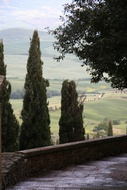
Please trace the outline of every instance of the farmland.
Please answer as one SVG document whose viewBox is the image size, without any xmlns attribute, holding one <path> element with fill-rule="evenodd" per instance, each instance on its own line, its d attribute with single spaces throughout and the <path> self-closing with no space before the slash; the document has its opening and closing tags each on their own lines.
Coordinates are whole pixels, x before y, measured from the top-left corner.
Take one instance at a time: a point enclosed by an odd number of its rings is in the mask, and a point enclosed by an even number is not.
<svg viewBox="0 0 127 190">
<path fill-rule="evenodd" d="M 62 85 L 63 80 L 67 79 L 71 80 L 75 80 L 77 88 L 78 94 L 85 94 L 87 97 L 84 106 L 84 126 L 86 126 L 86 133 L 93 133 L 92 131 L 95 126 L 106 118 L 113 120 L 119 120 L 121 124 L 113 126 L 114 134 L 122 134 L 126 133 L 127 109 L 127 92 L 121 92 L 111 88 L 110 85 L 102 81 L 102 82 L 95 84 L 91 84 L 90 80 L 90 76 L 85 67 L 81 67 L 82 63 L 79 59 L 71 55 L 67 55 L 66 59 L 60 62 L 56 62 L 53 57 L 59 54 L 53 49 L 52 44 L 54 40 L 52 36 L 50 36 L 45 32 L 39 32 L 41 44 L 42 57 L 43 65 L 43 74 L 44 78 L 49 79 L 50 85 L 47 89 L 47 91 L 56 91 L 60 93 Z M 25 79 L 26 71 L 26 66 L 28 57 L 28 53 L 30 41 L 29 39 L 32 35 L 33 31 L 29 30 L 19 29 L 9 29 L 4 31 L 0 31 L 0 38 L 3 38 L 4 45 L 5 51 L 5 63 L 7 66 L 7 77 L 10 82 L 12 86 L 12 92 L 18 91 L 23 89 Z M 60 116 L 60 109 L 55 109 L 54 111 L 50 111 L 51 123 L 51 131 L 55 137 L 58 135 L 59 128 L 58 123 Z M 22 107 L 22 99 L 10 99 L 15 113 L 21 124 L 20 114 Z M 56 108 L 60 107 L 61 98 L 59 94 L 59 96 L 48 97 L 49 107 Z M 100 99 L 99 97 L 103 92 L 104 94 Z"/>
<path fill-rule="evenodd" d="M 114 131 L 114 135 L 123 134 L 127 133 L 126 132 L 126 128 L 127 124 L 126 123 L 127 119 L 126 114 L 127 116 L 127 109 L 126 111 L 127 103 L 127 94 L 121 94 L 121 92 L 114 93 L 114 91 L 109 92 L 111 91 L 108 90 L 101 99 L 98 99 L 98 94 L 90 94 L 86 92 L 87 97 L 85 102 L 84 105 L 84 114 L 83 112 L 84 120 L 84 126 L 87 125 L 86 128 L 86 133 L 88 133 L 92 134 L 92 132 L 93 128 L 106 118 L 108 118 L 111 120 L 117 120 L 121 123 L 118 125 L 114 125 L 113 127 Z M 52 132 L 54 136 L 58 136 L 59 127 L 58 123 L 60 116 L 60 109 L 55 109 L 55 108 L 59 108 L 60 106 L 61 97 L 59 96 L 53 96 L 55 97 L 48 98 L 49 106 L 50 107 L 54 108 L 54 109 L 55 110 L 50 111 L 51 125 L 51 132 Z M 22 107 L 22 100 L 20 99 L 16 100 L 12 99 L 11 102 L 13 106 L 17 118 L 19 118 L 21 109 Z M 85 87 L 85 83 L 84 81 L 84 85 Z M 94 88 L 93 91 L 95 90 Z"/>
</svg>

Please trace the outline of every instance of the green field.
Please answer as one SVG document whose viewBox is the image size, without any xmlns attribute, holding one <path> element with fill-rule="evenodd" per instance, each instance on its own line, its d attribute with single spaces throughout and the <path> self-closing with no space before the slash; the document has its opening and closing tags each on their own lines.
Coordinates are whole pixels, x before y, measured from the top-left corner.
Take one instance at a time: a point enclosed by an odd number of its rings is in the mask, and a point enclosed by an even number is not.
<svg viewBox="0 0 127 190">
<path fill-rule="evenodd" d="M 83 112 L 84 118 L 84 126 L 87 125 L 86 128 L 86 133 L 92 133 L 93 128 L 99 123 L 105 119 L 103 118 L 108 118 L 112 120 L 116 120 L 120 121 L 120 125 L 114 125 L 113 127 L 114 131 L 114 135 L 123 134 L 127 133 L 126 132 L 126 128 L 127 124 L 124 123 L 127 121 L 127 102 L 126 97 L 127 99 L 127 94 L 121 95 L 119 92 L 118 94 L 108 93 L 103 96 L 102 99 L 98 99 L 89 101 L 90 102 L 85 102 L 84 107 L 84 114 Z M 58 124 L 60 116 L 60 110 L 56 110 L 54 111 L 50 111 L 51 125 L 51 132 L 52 132 L 54 136 L 58 136 L 59 127 Z M 19 118 L 21 109 L 22 109 L 22 100 L 11 100 L 11 102 L 15 111 L 17 118 Z M 59 107 L 61 99 L 59 95 L 58 97 L 53 97 L 48 99 L 49 103 L 49 107 Z"/>
<path fill-rule="evenodd" d="M 115 90 L 111 89 L 110 85 L 104 82 L 102 82 L 95 84 L 90 84 L 90 76 L 85 67 L 81 67 L 82 61 L 78 60 L 75 56 L 67 55 L 66 59 L 60 62 L 54 61 L 53 57 L 59 54 L 53 49 L 52 44 L 54 40 L 50 34 L 50 36 L 45 32 L 39 32 L 42 56 L 43 66 L 43 74 L 44 78 L 49 79 L 50 85 L 47 89 L 47 91 L 56 91 L 60 92 L 62 87 L 63 80 L 67 79 L 71 80 L 75 80 L 77 88 L 78 94 L 84 94 L 87 96 L 86 101 L 84 105 L 84 126 L 86 126 L 86 133 L 92 133 L 93 128 L 105 118 L 108 118 L 112 120 L 120 120 L 120 125 L 113 126 L 114 134 L 124 134 L 126 130 L 127 112 L 127 92 L 123 94 L 124 93 L 119 92 L 115 93 Z M 9 29 L 0 31 L 0 35 L 4 42 L 5 54 L 5 63 L 7 66 L 7 77 L 10 82 L 12 86 L 12 92 L 23 89 L 25 78 L 26 72 L 26 68 L 30 43 L 30 39 L 33 33 L 33 30 L 15 29 Z M 60 110 L 56 110 L 54 111 L 50 111 L 51 123 L 51 131 L 54 136 L 58 136 L 59 128 L 58 123 L 60 116 Z M 20 114 L 22 107 L 22 100 L 17 99 L 11 101 L 15 113 L 17 118 L 19 119 L 21 124 Z M 60 96 L 56 96 L 48 99 L 49 103 L 49 107 L 56 108 L 60 107 L 61 98 Z M 102 92 L 105 95 L 100 99 L 98 99 Z"/>
<path fill-rule="evenodd" d="M 89 75 L 86 71 L 86 67 L 81 67 L 82 62 L 77 59 L 72 59 L 69 57 L 68 57 L 63 61 L 60 62 L 54 61 L 53 57 L 48 57 L 42 56 L 42 61 L 44 62 L 43 69 L 43 74 L 45 78 L 52 79 L 76 79 L 89 77 Z M 28 55 L 5 55 L 5 62 L 7 65 L 7 77 L 10 78 L 19 78 L 21 79 L 25 77 L 26 73 L 26 67 Z"/>
</svg>

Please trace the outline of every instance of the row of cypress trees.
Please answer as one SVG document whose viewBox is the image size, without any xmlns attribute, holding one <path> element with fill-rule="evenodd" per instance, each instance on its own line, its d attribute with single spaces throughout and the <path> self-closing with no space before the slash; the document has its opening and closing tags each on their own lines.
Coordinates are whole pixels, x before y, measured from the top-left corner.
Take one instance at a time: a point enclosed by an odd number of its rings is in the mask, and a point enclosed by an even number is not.
<svg viewBox="0 0 127 190">
<path fill-rule="evenodd" d="M 20 150 L 33 148 L 46 146 L 51 145 L 50 118 L 48 108 L 46 89 L 49 85 L 49 81 L 44 79 L 42 71 L 43 62 L 41 60 L 40 41 L 37 29 L 35 30 L 32 38 L 30 42 L 29 54 L 27 62 L 27 72 L 24 87 L 25 93 L 23 101 L 23 105 L 21 113 L 22 123 L 21 128 L 13 112 L 12 106 L 9 101 L 10 97 L 11 89 L 11 85 L 6 78 L 6 66 L 4 63 L 4 47 L 2 39 L 0 42 L 0 74 L 5 76 L 0 94 L 0 98 L 2 117 L 2 150 L 3 152 Z M 76 86 L 74 81 L 64 80 L 61 93 L 62 97 L 61 102 L 61 117 L 59 121 L 59 125 L 60 127 L 59 131 L 60 143 L 64 143 L 82 140 L 84 140 L 84 136 L 85 132 L 83 126 L 83 120 L 82 116 L 83 110 L 83 105 L 78 99 L 78 95 L 76 91 Z"/>
</svg>

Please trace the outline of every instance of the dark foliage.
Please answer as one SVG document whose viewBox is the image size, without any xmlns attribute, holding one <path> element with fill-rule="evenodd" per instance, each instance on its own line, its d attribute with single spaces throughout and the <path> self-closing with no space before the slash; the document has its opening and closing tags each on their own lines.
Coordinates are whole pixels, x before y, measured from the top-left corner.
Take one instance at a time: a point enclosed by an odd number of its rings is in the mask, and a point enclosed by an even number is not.
<svg viewBox="0 0 127 190">
<path fill-rule="evenodd" d="M 40 42 L 37 29 L 36 31 L 35 29 L 31 42 L 30 43 L 29 55 L 27 63 L 27 71 L 24 88 L 25 89 L 25 93 L 23 101 L 23 108 L 21 114 L 21 115 L 23 122 L 21 127 L 20 144 L 20 149 L 27 149 L 45 146 L 47 146 L 51 144 L 50 123 L 50 119 L 48 109 L 47 97 L 46 92 L 46 88 L 49 84 L 48 81 L 43 78 L 42 73 L 42 68 L 43 62 L 41 61 Z"/>
<path fill-rule="evenodd" d="M 15 116 L 13 111 L 12 106 L 9 101 L 10 101 L 11 87 L 10 83 L 6 79 L 6 66 L 4 63 L 4 48 L 3 41 L 0 41 L 0 75 L 4 75 L 4 79 L 1 90 L 0 95 L 1 110 L 1 114 L 2 136 L 2 151 L 5 152 L 10 152 L 18 150 L 18 146 L 19 128 L 19 124 Z"/>
<path fill-rule="evenodd" d="M 110 120 L 108 123 L 108 129 L 107 136 L 113 136 L 113 129 L 112 122 Z"/>
<path fill-rule="evenodd" d="M 60 56 L 56 58 L 59 60 L 64 58 L 67 53 L 76 55 L 79 59 L 83 61 L 83 65 L 87 65 L 88 70 L 90 73 L 92 78 L 91 79 L 92 82 L 98 82 L 104 80 L 111 83 L 112 87 L 122 89 L 127 88 L 127 41 L 127 1 L 123 0 L 74 0 L 72 4 L 66 4 L 64 7 L 64 15 L 61 19 L 63 23 L 59 27 L 52 31 L 48 31 L 56 37 L 56 41 L 54 44 L 54 48 L 60 52 Z"/>
<path fill-rule="evenodd" d="M 59 127 L 60 125 L 59 132 L 59 139 L 60 143 L 65 143 L 77 141 L 83 140 L 85 139 L 84 137 L 85 131 L 83 127 L 83 102 L 79 102 L 78 99 L 78 95 L 76 91 L 76 85 L 74 81 L 71 81 L 65 80 L 62 85 L 61 96 L 62 96 L 61 103 L 61 116 L 59 122 Z"/>
</svg>

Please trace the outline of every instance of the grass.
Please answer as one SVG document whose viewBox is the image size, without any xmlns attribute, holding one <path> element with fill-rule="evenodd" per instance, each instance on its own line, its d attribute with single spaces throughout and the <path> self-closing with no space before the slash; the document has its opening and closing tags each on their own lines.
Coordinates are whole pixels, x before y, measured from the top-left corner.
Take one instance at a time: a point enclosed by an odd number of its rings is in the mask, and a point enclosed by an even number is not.
<svg viewBox="0 0 127 190">
<path fill-rule="evenodd" d="M 56 107 L 54 106 L 59 107 L 60 107 L 61 101 L 61 97 L 59 96 L 55 96 L 53 97 L 48 99 L 49 105 L 49 107 Z"/>
<path fill-rule="evenodd" d="M 58 136 L 58 127 L 59 129 L 58 123 L 60 116 L 60 110 L 55 110 L 57 111 L 50 111 L 51 125 L 50 124 L 51 128 L 51 131 L 53 135 Z M 22 107 L 22 99 L 11 99 L 10 102 L 11 103 L 15 114 L 17 118 L 21 125 L 21 122 L 20 115 Z M 57 99 L 55 96 L 55 98 L 53 97 L 51 101 L 51 105 L 49 106 L 53 105 L 52 106 L 56 105 L 55 103 Z M 55 100 L 54 102 L 53 104 L 53 100 Z M 60 97 L 59 98 L 60 100 Z"/>
<path fill-rule="evenodd" d="M 94 120 L 97 119 L 95 120 L 100 120 L 102 114 L 105 117 L 112 118 L 110 119 L 114 119 L 116 118 L 120 120 L 124 120 L 124 118 L 126 118 L 127 111 L 126 109 L 127 103 L 124 99 L 118 98 L 120 99 L 106 98 L 105 97 L 99 100 L 89 102 L 88 105 L 86 102 L 86 114 L 88 111 L 89 115 L 91 113 L 96 116 L 95 117 Z M 88 106 L 89 112 L 87 109 Z M 89 116 L 90 118 L 92 117 L 90 116 Z"/>
<path fill-rule="evenodd" d="M 53 56 L 51 57 L 43 57 L 42 55 L 42 61 L 44 62 L 43 69 L 43 73 L 45 78 L 52 79 L 72 79 L 70 80 L 81 78 L 89 77 L 89 75 L 86 71 L 86 67 L 81 67 L 82 62 L 81 62 L 67 58 L 64 60 L 60 62 L 57 62 L 53 60 Z M 29 55 L 5 55 L 5 62 L 7 65 L 7 76 L 8 78 L 12 77 L 25 78 L 26 72 L 26 67 L 28 56 Z"/>
<path fill-rule="evenodd" d="M 125 124 L 125 121 L 127 121 L 127 109 L 126 111 L 127 106 L 127 102 L 126 100 L 127 96 L 125 93 L 123 99 L 123 95 L 119 94 L 115 94 L 109 93 L 107 95 L 103 95 L 105 96 L 101 99 L 93 101 L 86 102 L 84 106 L 84 126 L 86 126 L 86 133 L 92 133 L 93 128 L 99 123 L 105 119 L 103 118 L 108 118 L 112 120 L 119 120 L 121 124 L 119 125 L 114 125 L 113 127 L 115 136 L 116 135 L 121 134 L 125 134 L 126 132 L 126 128 L 127 124 Z M 50 111 L 51 125 L 51 132 L 52 132 L 54 136 L 58 136 L 59 126 L 58 124 L 60 116 L 60 110 L 55 110 L 57 111 Z M 18 100 L 11 100 L 11 102 L 13 106 L 13 108 L 18 119 L 19 119 L 20 114 L 22 107 L 22 100 L 20 99 Z M 60 96 L 56 96 L 48 99 L 49 103 L 49 107 L 59 107 L 60 105 L 61 98 Z"/>
<path fill-rule="evenodd" d="M 24 79 L 16 78 L 8 78 L 9 82 L 10 82 L 12 87 L 12 91 L 16 91 L 20 89 L 21 91 L 24 87 Z"/>
<path fill-rule="evenodd" d="M 60 114 L 60 110 L 56 110 L 58 111 L 50 111 L 51 125 L 51 132 L 52 132 L 54 136 L 58 136 L 59 128 L 58 121 L 59 123 Z"/>
</svg>

